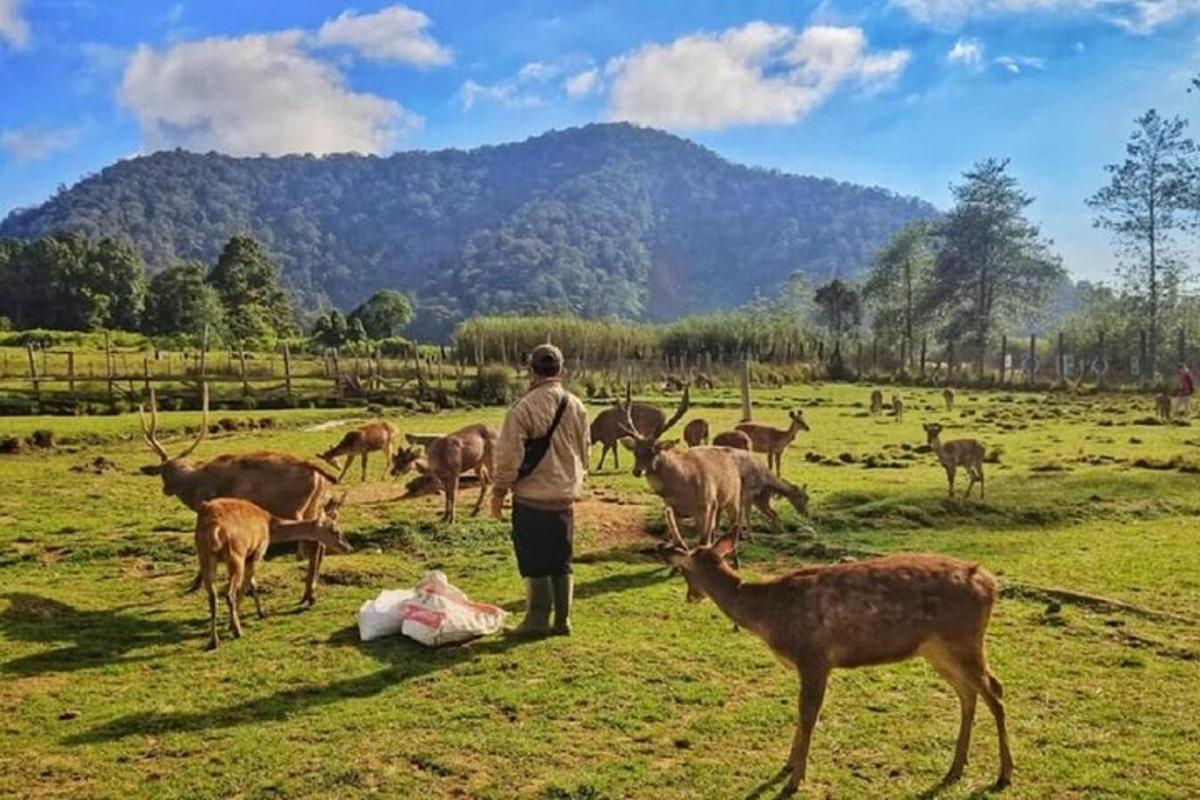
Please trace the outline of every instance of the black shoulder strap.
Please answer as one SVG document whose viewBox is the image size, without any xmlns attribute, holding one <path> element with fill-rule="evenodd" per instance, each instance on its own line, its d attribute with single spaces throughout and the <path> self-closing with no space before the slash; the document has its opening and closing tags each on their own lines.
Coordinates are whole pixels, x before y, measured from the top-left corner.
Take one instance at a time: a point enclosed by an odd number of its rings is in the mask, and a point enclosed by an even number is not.
<svg viewBox="0 0 1200 800">
<path fill-rule="evenodd" d="M 544 438 L 548 440 L 552 438 L 559 424 L 568 404 L 569 396 L 565 391 L 560 400 L 551 424 Z"/>
</svg>

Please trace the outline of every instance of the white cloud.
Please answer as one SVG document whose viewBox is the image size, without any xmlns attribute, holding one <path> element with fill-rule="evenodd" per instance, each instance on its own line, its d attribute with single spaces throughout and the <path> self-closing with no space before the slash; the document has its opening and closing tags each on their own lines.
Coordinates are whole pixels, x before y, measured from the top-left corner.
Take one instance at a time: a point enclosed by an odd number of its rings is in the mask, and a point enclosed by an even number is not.
<svg viewBox="0 0 1200 800">
<path fill-rule="evenodd" d="M 563 87 L 568 96 L 575 98 L 583 97 L 588 95 L 600 88 L 600 70 L 594 67 L 571 76 L 563 82 Z"/>
<path fill-rule="evenodd" d="M 960 37 L 947 54 L 947 60 L 952 63 L 959 64 L 974 69 L 981 69 L 985 46 L 978 38 L 972 38 Z"/>
<path fill-rule="evenodd" d="M 236 155 L 349 152 L 380 153 L 388 150 L 400 134 L 420 127 L 422 119 L 392 100 L 349 90 L 340 71 L 303 51 L 304 34 L 296 31 L 232 38 L 213 38 L 177 44 L 160 51 L 145 45 L 138 47 L 126 66 L 119 90 L 120 101 L 139 121 L 145 146 L 151 150 L 177 146 L 196 151 L 216 150 Z"/>
<path fill-rule="evenodd" d="M 868 54 L 864 32 L 856 27 L 813 26 L 803 30 L 757 21 L 716 34 L 701 33 L 686 36 L 667 44 L 650 44 L 610 61 L 604 70 L 610 79 L 609 116 L 651 125 L 695 129 L 713 129 L 736 125 L 793 123 L 821 104 L 840 87 L 851 82 L 875 91 L 897 80 L 911 56 L 905 49 Z"/>
<path fill-rule="evenodd" d="M 542 106 L 547 102 L 544 95 L 553 90 L 547 84 L 558 77 L 589 63 L 590 59 L 575 54 L 550 61 L 534 61 L 523 64 L 515 75 L 489 84 L 483 84 L 470 79 L 462 84 L 458 96 L 464 110 L 469 110 L 481 101 L 488 101 L 515 108 L 529 108 Z M 569 93 L 567 85 L 572 79 L 567 79 L 562 88 Z"/>
<path fill-rule="evenodd" d="M 516 108 L 532 108 L 544 105 L 544 100 L 537 94 L 522 90 L 519 81 L 508 80 L 489 85 L 481 84 L 473 80 L 467 80 L 460 89 L 459 98 L 464 110 L 470 110 L 480 101 L 489 101 Z"/>
<path fill-rule="evenodd" d="M 23 0 L 0 0 L 0 41 L 6 41 L 16 49 L 23 49 L 29 41 L 30 28 L 26 20 L 21 16 L 20 9 Z"/>
<path fill-rule="evenodd" d="M 891 0 L 892 4 L 903 9 L 916 20 L 939 28 L 956 29 L 973 20 L 1019 15 L 1057 15 L 1098 19 L 1137 34 L 1149 34 L 1159 27 L 1185 17 L 1200 14 L 1200 0 Z"/>
<path fill-rule="evenodd" d="M 1045 63 L 1044 59 L 1036 57 L 1005 55 L 995 59 L 993 63 L 1012 74 L 1018 74 L 1028 70 L 1045 71 Z"/>
<path fill-rule="evenodd" d="M 57 129 L 35 128 L 13 129 L 0 131 L 0 147 L 19 163 L 25 163 L 44 159 L 55 153 L 71 149 L 78 143 L 82 133 L 80 128 L 69 127 Z"/>
<path fill-rule="evenodd" d="M 402 62 L 422 66 L 437 66 L 452 62 L 452 52 L 433 38 L 427 30 L 432 23 L 424 13 L 396 4 L 372 14 L 358 14 L 353 11 L 345 11 L 335 19 L 324 22 L 315 37 L 315 44 L 324 47 L 348 47 L 368 58 L 380 61 Z"/>
</svg>

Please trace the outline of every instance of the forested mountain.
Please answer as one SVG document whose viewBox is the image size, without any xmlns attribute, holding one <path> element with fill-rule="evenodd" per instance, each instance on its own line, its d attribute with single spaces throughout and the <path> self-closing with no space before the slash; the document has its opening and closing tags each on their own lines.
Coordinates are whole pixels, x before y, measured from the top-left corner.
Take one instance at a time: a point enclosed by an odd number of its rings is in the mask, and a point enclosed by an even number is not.
<svg viewBox="0 0 1200 800">
<path fill-rule="evenodd" d="M 772 293 L 796 270 L 818 280 L 855 273 L 902 224 L 937 213 L 929 204 L 883 190 L 735 165 L 699 145 L 665 133 L 623 124 L 597 124 L 545 134 L 520 143 L 464 151 L 404 152 L 384 158 L 353 155 L 242 158 L 174 151 L 121 161 L 63 191 L 40 207 L 13 212 L 0 225 L 0 237 L 32 238 L 63 230 L 130 239 L 154 270 L 188 258 L 212 262 L 232 235 L 246 231 L 264 244 L 282 269 L 285 283 L 309 312 L 329 303 L 351 308 L 379 288 L 400 288 L 414 297 L 418 308 L 416 335 L 439 336 L 458 320 L 474 313 L 555 312 L 655 320 L 739 305 L 757 292 Z"/>
</svg>

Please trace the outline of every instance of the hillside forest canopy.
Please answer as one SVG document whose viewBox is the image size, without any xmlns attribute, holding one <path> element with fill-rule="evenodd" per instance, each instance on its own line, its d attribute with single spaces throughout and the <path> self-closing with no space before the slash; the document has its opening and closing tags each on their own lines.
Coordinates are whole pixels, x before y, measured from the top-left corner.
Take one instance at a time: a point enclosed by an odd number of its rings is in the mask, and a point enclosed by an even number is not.
<svg viewBox="0 0 1200 800">
<path fill-rule="evenodd" d="M 1124 161 L 1106 167 L 1111 181 L 1087 199 L 1097 226 L 1111 231 L 1121 262 L 1117 286 L 1072 281 L 1029 212 L 1035 200 L 1021 188 L 1006 159 L 988 158 L 970 166 L 952 186 L 953 206 L 945 212 L 883 192 L 739 167 L 679 138 L 626 125 L 595 125 L 477 152 L 405 153 L 386 159 L 352 157 L 248 159 L 174 152 L 120 163 L 35 209 L 10 216 L 3 230 L 61 228 L 34 239 L 0 239 L 0 324 L 15 328 L 122 329 L 197 342 L 205 329 L 218 340 L 250 349 L 304 336 L 313 348 L 386 343 L 390 352 L 403 352 L 408 336 L 445 342 L 475 337 L 469 349 L 485 352 L 481 330 L 502 337 L 494 355 L 515 353 L 515 342 L 547 326 L 497 320 L 518 315 L 602 320 L 604 334 L 649 343 L 657 352 L 696 357 L 707 347 L 724 358 L 804 353 L 804 342 L 820 336 L 840 355 L 843 340 L 884 339 L 911 366 L 920 342 L 964 343 L 978 360 L 1001 337 L 1060 331 L 1074 344 L 1110 336 L 1117 358 L 1132 355 L 1137 338 L 1148 340 L 1148 362 L 1163 368 L 1169 332 L 1191 335 L 1199 304 L 1189 290 L 1189 249 L 1200 221 L 1200 167 L 1184 121 L 1150 111 L 1136 119 Z M 468 192 L 458 197 L 426 194 L 423 233 L 404 240 L 403 247 L 419 249 L 482 211 L 512 205 L 497 227 L 466 235 L 454 258 L 439 257 L 438 268 L 387 271 L 400 262 L 383 259 L 401 232 L 420 224 L 403 206 L 415 202 L 411 183 L 436 177 Z M 225 196 L 227 211 L 266 233 L 263 241 L 243 231 L 224 240 L 211 259 L 179 258 L 182 210 L 196 209 Z M 397 183 L 410 191 L 386 205 L 402 225 L 378 232 L 357 191 L 332 192 L 337 180 L 344 189 Z M 307 181 L 290 212 L 270 218 L 314 225 L 313 236 L 281 240 L 259 214 L 292 181 Z M 311 265 L 373 241 L 377 257 L 327 273 L 329 293 L 312 282 Z M 107 230 L 118 196 L 126 205 L 139 197 L 157 199 L 114 235 L 95 238 L 81 230 Z M 189 238 L 196 252 L 208 251 L 216 217 L 200 214 Z M 620 335 L 618 321 L 640 325 L 674 317 L 679 322 Z M 665 253 L 672 253 L 675 280 L 664 282 Z M 351 221 L 381 239 L 349 236 Z M 363 299 L 340 307 L 327 302 L 336 294 Z M 211 194 L 195 187 L 239 187 L 231 194 Z M 466 318 L 497 319 L 493 324 L 463 326 Z M 848 202 L 815 212 L 812 203 Z M 176 178 L 193 174 L 187 191 Z M 802 238 L 796 225 L 814 227 Z"/>
</svg>

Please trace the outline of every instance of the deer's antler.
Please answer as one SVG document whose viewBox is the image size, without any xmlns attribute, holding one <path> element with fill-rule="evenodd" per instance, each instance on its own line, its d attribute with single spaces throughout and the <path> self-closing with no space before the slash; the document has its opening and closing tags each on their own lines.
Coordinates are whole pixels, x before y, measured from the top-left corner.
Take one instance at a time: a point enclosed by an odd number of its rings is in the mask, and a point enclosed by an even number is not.
<svg viewBox="0 0 1200 800">
<path fill-rule="evenodd" d="M 621 405 L 623 412 L 623 419 L 618 422 L 618 431 L 622 434 L 633 438 L 636 440 L 644 440 L 645 438 L 638 430 L 632 418 L 632 397 L 631 384 L 627 382 L 625 401 Z"/>
<path fill-rule="evenodd" d="M 163 462 L 169 461 L 170 457 L 166 450 L 156 438 L 158 420 L 155 391 L 153 387 L 150 388 L 151 420 L 148 428 L 143 404 L 139 404 L 138 408 L 139 418 L 145 440 L 149 446 L 153 449 Z"/>
<path fill-rule="evenodd" d="M 674 413 L 663 425 L 658 428 L 653 437 L 655 439 L 659 438 L 681 419 L 690 407 L 690 386 L 685 383 L 682 397 L 678 406 Z"/>
<path fill-rule="evenodd" d="M 199 433 L 194 442 L 176 457 L 180 459 L 184 458 L 191 454 L 206 437 L 208 432 L 209 412 L 209 392 L 207 382 L 201 384 L 202 390 L 202 416 Z"/>
</svg>

